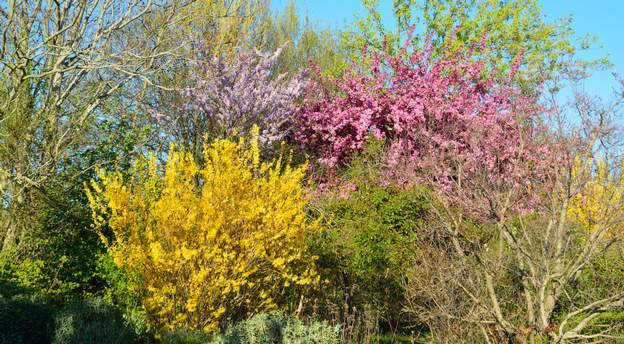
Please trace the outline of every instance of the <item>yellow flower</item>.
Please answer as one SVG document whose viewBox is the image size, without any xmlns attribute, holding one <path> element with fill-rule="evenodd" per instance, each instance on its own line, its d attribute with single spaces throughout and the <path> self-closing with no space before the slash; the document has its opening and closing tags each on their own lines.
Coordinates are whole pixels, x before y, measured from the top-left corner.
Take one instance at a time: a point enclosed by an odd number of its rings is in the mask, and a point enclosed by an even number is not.
<svg viewBox="0 0 624 344">
<path fill-rule="evenodd" d="M 577 156 L 572 172 L 572 179 L 574 184 L 581 189 L 570 201 L 568 212 L 568 217 L 579 224 L 584 230 L 590 233 L 597 231 L 605 231 L 607 236 L 622 235 L 622 227 L 619 221 L 613 222 L 609 220 L 622 217 L 614 214 L 620 214 L 624 211 L 622 195 L 624 191 L 624 179 L 620 173 L 616 174 L 611 173 L 606 162 L 589 159 L 584 161 Z"/>
<path fill-rule="evenodd" d="M 192 155 L 171 147 L 165 166 L 158 166 L 154 157 L 135 165 L 136 173 L 124 179 L 122 174 L 101 172 L 99 182 L 93 181 L 86 187 L 94 221 L 94 227 L 107 247 L 115 263 L 137 278 L 137 295 L 143 295 L 142 303 L 156 326 L 162 329 L 188 327 L 210 332 L 217 330 L 224 319 L 240 310 L 240 300 L 244 301 L 246 309 L 257 311 L 272 310 L 284 302 L 282 288 L 295 288 L 316 283 L 315 257 L 308 253 L 305 243 L 306 232 L 318 230 L 317 224 L 307 222 L 304 208 L 306 204 L 302 182 L 307 166 L 291 167 L 280 159 L 269 162 L 261 162 L 257 130 L 251 140 L 218 140 L 204 147 L 202 165 L 197 164 Z M 104 227 L 111 229 L 114 240 L 109 243 L 103 231 Z"/>
</svg>

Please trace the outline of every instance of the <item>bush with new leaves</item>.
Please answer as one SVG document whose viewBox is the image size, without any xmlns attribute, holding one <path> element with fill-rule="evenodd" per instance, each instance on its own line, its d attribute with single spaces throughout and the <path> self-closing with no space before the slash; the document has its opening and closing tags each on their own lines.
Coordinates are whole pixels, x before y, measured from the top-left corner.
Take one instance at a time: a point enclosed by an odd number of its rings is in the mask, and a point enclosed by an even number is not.
<svg viewBox="0 0 624 344">
<path fill-rule="evenodd" d="M 164 330 L 183 328 L 198 329 L 209 333 L 224 327 L 225 323 L 242 319 L 250 314 L 277 309 L 284 305 L 291 291 L 299 291 L 318 282 L 314 257 L 306 251 L 305 238 L 307 231 L 316 230 L 318 224 L 308 222 L 304 209 L 306 202 L 302 185 L 306 166 L 292 167 L 279 158 L 270 162 L 261 162 L 257 126 L 250 141 L 219 139 L 204 148 L 204 164 L 198 165 L 191 154 L 170 149 L 164 170 L 160 170 L 155 158 L 137 166 L 129 179 L 118 173 L 101 173 L 99 181 L 92 181 L 88 194 L 96 228 L 116 264 L 136 280 L 134 287 L 142 296 L 142 302 L 156 326 Z"/>
<path fill-rule="evenodd" d="M 404 278 L 411 265 L 404 263 L 415 258 L 415 245 L 423 227 L 431 227 L 429 209 L 431 205 L 423 188 L 402 188 L 395 184 L 380 185 L 379 167 L 386 157 L 387 150 L 384 146 L 385 142 L 373 139 L 367 142 L 362 153 L 357 155 L 343 173 L 340 180 L 336 179 L 333 184 L 326 184 L 312 191 L 313 208 L 317 213 L 325 230 L 310 238 L 310 246 L 320 258 L 317 264 L 321 274 L 330 281 L 323 291 L 323 302 L 319 310 L 322 315 L 324 311 L 331 313 L 333 309 L 343 307 L 345 300 L 359 312 L 368 312 L 379 325 L 399 330 L 401 326 L 407 324 L 409 320 L 401 311 L 405 305 Z"/>
</svg>

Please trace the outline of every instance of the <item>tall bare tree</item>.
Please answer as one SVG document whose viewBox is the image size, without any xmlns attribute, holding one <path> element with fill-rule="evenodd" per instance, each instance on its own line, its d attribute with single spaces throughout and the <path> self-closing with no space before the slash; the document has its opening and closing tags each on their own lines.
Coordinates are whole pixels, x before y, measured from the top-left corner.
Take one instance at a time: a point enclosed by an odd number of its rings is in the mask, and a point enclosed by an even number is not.
<svg viewBox="0 0 624 344">
<path fill-rule="evenodd" d="M 46 202 L 46 186 L 59 182 L 57 176 L 65 173 L 70 161 L 76 160 L 90 143 L 88 133 L 103 115 L 99 108 L 104 102 L 128 85 L 143 87 L 154 86 L 153 77 L 158 70 L 166 68 L 169 60 L 176 55 L 176 47 L 162 45 L 163 35 L 169 25 L 178 20 L 177 11 L 187 3 L 180 1 L 120 0 L 8 0 L 0 3 L 0 174 L 2 178 L 0 193 L 2 204 L 0 238 L 4 250 L 18 242 L 32 221 L 29 217 L 35 200 Z M 143 40 L 132 39 L 131 33 L 140 29 L 150 34 Z M 65 181 L 72 181 L 76 174 L 63 176 Z"/>
</svg>

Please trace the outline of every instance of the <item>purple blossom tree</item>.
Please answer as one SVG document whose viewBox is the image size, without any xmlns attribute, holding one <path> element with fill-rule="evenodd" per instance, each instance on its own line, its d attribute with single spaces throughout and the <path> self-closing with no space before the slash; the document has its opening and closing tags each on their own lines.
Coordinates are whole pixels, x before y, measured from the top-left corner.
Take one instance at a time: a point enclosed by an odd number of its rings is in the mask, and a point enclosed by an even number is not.
<svg viewBox="0 0 624 344">
<path fill-rule="evenodd" d="M 293 131 L 293 123 L 302 103 L 301 98 L 307 85 L 307 77 L 305 71 L 290 77 L 284 74 L 274 75 L 274 67 L 283 47 L 272 53 L 264 53 L 257 51 L 240 53 L 231 61 L 220 58 L 203 58 L 195 64 L 196 73 L 191 82 L 191 86 L 179 93 L 190 101 L 182 108 L 172 112 L 175 116 L 153 112 L 152 118 L 165 125 L 166 129 L 179 144 L 200 150 L 205 137 L 209 139 L 233 135 L 246 135 L 255 123 L 260 127 L 260 140 L 262 147 L 266 149 L 283 139 Z"/>
</svg>

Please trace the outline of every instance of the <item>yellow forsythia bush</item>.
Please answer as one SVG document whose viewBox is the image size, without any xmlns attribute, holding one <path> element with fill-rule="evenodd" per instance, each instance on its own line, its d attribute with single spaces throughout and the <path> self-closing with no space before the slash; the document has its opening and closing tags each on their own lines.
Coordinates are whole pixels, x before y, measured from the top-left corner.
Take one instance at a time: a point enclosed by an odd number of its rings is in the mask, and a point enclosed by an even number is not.
<svg viewBox="0 0 624 344">
<path fill-rule="evenodd" d="M 583 229 L 590 233 L 597 231 L 604 231 L 607 236 L 619 235 L 623 234 L 621 223 L 621 219 L 624 215 L 624 180 L 621 169 L 614 174 L 615 169 L 611 168 L 605 161 L 590 159 L 583 159 L 576 157 L 572 170 L 572 178 L 582 190 L 573 196 L 568 207 L 568 216 L 579 223 Z"/>
<path fill-rule="evenodd" d="M 117 265 L 136 278 L 135 289 L 141 293 L 144 306 L 156 325 L 163 330 L 185 327 L 213 332 L 225 321 L 237 320 L 249 314 L 277 309 L 289 291 L 318 283 L 314 257 L 306 251 L 305 238 L 306 231 L 318 229 L 317 224 L 307 222 L 304 210 L 306 203 L 302 183 L 305 167 L 293 168 L 279 159 L 269 163 L 260 162 L 257 127 L 250 142 L 220 139 L 204 149 L 205 163 L 201 166 L 187 153 L 170 150 L 164 171 L 160 171 L 153 157 L 126 180 L 120 173 L 100 173 L 99 181 L 92 181 L 87 191 L 96 229 Z"/>
</svg>

